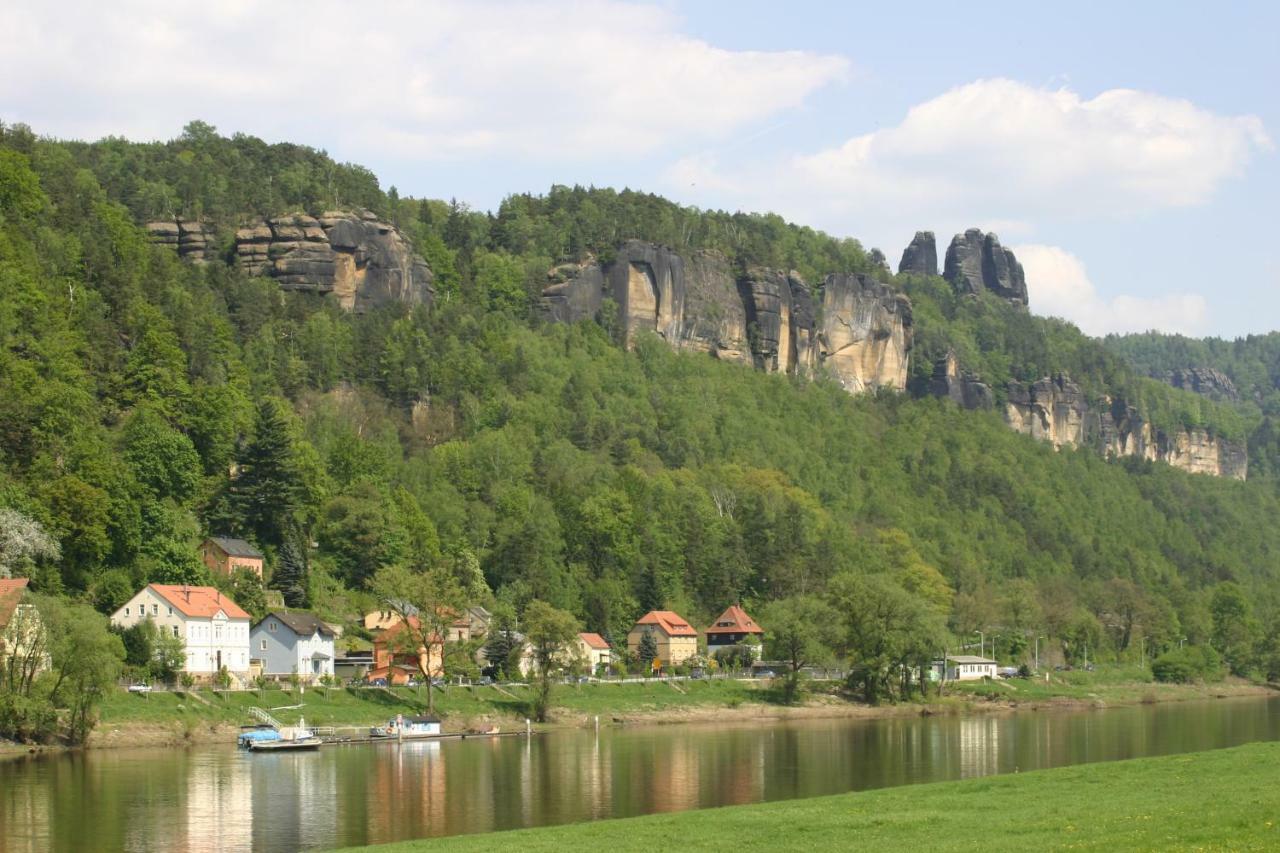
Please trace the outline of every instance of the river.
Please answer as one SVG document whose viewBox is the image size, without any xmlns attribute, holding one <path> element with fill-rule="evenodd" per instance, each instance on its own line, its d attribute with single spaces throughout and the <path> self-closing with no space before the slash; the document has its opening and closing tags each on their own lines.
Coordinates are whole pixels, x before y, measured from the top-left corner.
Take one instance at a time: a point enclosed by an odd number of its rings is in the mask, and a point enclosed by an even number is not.
<svg viewBox="0 0 1280 853">
<path fill-rule="evenodd" d="M 653 726 L 557 731 L 532 737 L 327 747 L 316 753 L 248 754 L 229 747 L 111 749 L 0 762 L 0 851 L 292 851 L 561 823 L 799 797 L 1215 748 L 1280 738 L 1280 698 L 1246 698 L 1092 710 L 858 720 L 817 720 L 764 724 Z"/>
</svg>

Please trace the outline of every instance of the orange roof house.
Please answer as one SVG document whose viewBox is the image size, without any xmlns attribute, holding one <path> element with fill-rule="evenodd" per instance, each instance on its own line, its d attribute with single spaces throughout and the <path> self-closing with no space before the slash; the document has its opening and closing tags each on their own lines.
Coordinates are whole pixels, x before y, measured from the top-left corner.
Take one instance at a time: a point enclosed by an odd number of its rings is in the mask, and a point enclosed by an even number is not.
<svg viewBox="0 0 1280 853">
<path fill-rule="evenodd" d="M 577 635 L 582 659 L 587 663 L 588 672 L 597 673 L 602 668 L 607 670 L 612 661 L 612 651 L 610 645 L 597 633 L 582 632 Z"/>
<path fill-rule="evenodd" d="M 711 653 L 724 648 L 746 644 L 759 647 L 752 639 L 763 640 L 764 631 L 739 605 L 730 605 L 706 631 L 708 652 Z"/>
<path fill-rule="evenodd" d="M 212 676 L 224 668 L 235 677 L 247 677 L 249 669 L 250 615 L 230 598 L 215 587 L 159 584 L 149 584 L 114 612 L 111 617 L 112 624 L 126 629 L 148 620 L 160 631 L 183 642 L 187 654 L 183 670 L 196 676 Z"/>
<path fill-rule="evenodd" d="M 675 612 L 654 610 L 647 613 L 637 621 L 627 636 L 628 650 L 634 655 L 638 655 L 640 644 L 645 634 L 652 634 L 658 649 L 657 664 L 662 667 L 678 665 L 697 655 L 697 632 L 688 621 Z M 642 665 L 653 663 L 641 661 Z"/>
</svg>

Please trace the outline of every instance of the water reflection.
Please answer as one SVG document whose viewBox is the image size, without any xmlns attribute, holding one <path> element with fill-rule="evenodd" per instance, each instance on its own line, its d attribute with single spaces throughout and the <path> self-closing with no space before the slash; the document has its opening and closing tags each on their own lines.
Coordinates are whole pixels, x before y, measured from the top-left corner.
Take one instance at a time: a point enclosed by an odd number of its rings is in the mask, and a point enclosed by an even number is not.
<svg viewBox="0 0 1280 853">
<path fill-rule="evenodd" d="M 312 754 L 245 754 L 226 747 L 185 750 L 114 750 L 0 763 L 0 851 L 117 849 L 133 851 L 298 850 L 567 822 L 816 795 L 917 782 L 964 778 L 1075 763 L 1197 750 L 1280 738 L 1280 700 L 1252 699 L 1096 711 L 862 721 L 822 721 L 769 725 L 659 727 L 558 732 L 540 737 L 331 747 Z"/>
</svg>

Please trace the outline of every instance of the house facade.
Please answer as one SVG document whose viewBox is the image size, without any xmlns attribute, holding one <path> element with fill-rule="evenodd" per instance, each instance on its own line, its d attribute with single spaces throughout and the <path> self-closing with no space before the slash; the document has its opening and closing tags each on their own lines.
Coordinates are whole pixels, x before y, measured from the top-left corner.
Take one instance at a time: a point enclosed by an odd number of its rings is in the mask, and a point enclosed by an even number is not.
<svg viewBox="0 0 1280 853">
<path fill-rule="evenodd" d="M 126 629 L 149 619 L 164 633 L 183 640 L 186 652 L 184 671 L 198 677 L 211 677 L 225 666 L 229 673 L 242 678 L 248 674 L 250 665 L 250 615 L 214 587 L 150 584 L 111 615 L 111 623 Z"/>
<path fill-rule="evenodd" d="M 18 658 L 17 668 L 33 675 L 48 668 L 51 664 L 44 640 L 44 627 L 39 613 L 34 604 L 24 601 L 29 583 L 27 578 L 0 579 L 0 666 L 13 657 Z"/>
<path fill-rule="evenodd" d="M 255 573 L 260 579 L 263 575 L 264 563 L 264 555 L 243 539 L 219 536 L 206 539 L 200 547 L 201 559 L 211 572 L 219 576 L 228 577 L 238 569 L 246 569 Z"/>
<path fill-rule="evenodd" d="M 985 678 L 996 678 L 998 665 L 997 661 L 978 656 L 966 655 L 955 655 L 946 657 L 945 666 L 945 681 L 956 681 L 979 680 Z M 940 659 L 933 662 L 931 676 L 935 679 L 943 676 L 944 664 Z"/>
<path fill-rule="evenodd" d="M 608 671 L 612 661 L 612 651 L 608 643 L 597 633 L 582 632 L 578 636 L 581 657 L 585 660 L 588 673 L 599 674 Z"/>
<path fill-rule="evenodd" d="M 296 673 L 305 679 L 314 680 L 335 674 L 335 631 L 313 614 L 299 611 L 273 611 L 253 626 L 250 633 L 251 658 L 262 661 L 262 674 L 269 676 L 289 676 Z"/>
<path fill-rule="evenodd" d="M 758 660 L 761 654 L 764 635 L 763 629 L 738 605 L 731 605 L 706 629 L 707 653 L 712 656 L 718 651 L 736 647 L 750 649 L 753 659 Z"/>
<path fill-rule="evenodd" d="M 671 611 L 649 611 L 637 621 L 627 636 L 628 650 L 637 656 L 642 639 L 646 633 L 652 634 L 657 646 L 659 664 L 664 667 L 680 665 L 697 654 L 697 631 L 682 617 Z"/>
</svg>

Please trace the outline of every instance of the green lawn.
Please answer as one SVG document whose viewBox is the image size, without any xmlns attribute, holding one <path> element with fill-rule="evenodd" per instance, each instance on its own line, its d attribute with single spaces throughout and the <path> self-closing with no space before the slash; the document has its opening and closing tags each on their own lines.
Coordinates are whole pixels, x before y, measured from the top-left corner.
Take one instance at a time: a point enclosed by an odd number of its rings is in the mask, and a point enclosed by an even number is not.
<svg viewBox="0 0 1280 853">
<path fill-rule="evenodd" d="M 951 850 L 1263 850 L 1280 848 L 1280 743 L 1264 743 L 1223 750 L 981 778 L 959 782 L 909 786 L 834 796 L 498 833 L 399 843 L 366 849 L 388 853 L 514 851 L 608 850 L 612 853 L 661 850 L 700 851 Z"/>
<path fill-rule="evenodd" d="M 308 689 L 300 696 L 280 690 L 268 690 L 261 696 L 255 691 L 216 694 L 208 690 L 197 691 L 194 698 L 186 694 L 162 692 L 141 695 L 112 690 L 100 709 L 102 726 L 129 724 L 156 724 L 249 723 L 248 707 L 271 709 L 302 704 L 302 708 L 270 711 L 280 721 L 293 724 L 300 715 L 313 725 L 370 725 L 400 713 L 416 713 L 425 709 L 426 689 L 395 688 L 383 689 L 337 688 L 330 690 Z M 555 713 L 564 716 L 600 716 L 607 721 L 611 716 L 710 706 L 729 707 L 772 699 L 774 694 L 749 682 L 721 680 L 684 683 L 678 691 L 667 683 L 562 685 L 555 688 L 553 698 Z M 436 710 L 445 718 L 445 729 L 482 717 L 515 721 L 527 716 L 531 688 L 454 687 L 436 691 Z"/>
</svg>

